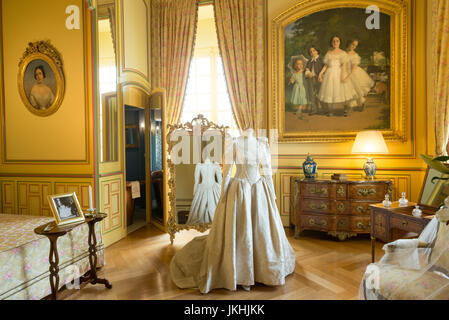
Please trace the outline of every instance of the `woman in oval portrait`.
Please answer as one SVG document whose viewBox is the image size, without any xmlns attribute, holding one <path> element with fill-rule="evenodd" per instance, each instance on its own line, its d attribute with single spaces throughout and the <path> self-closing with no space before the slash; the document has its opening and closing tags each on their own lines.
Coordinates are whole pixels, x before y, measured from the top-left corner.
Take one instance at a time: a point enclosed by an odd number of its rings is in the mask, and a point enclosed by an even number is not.
<svg viewBox="0 0 449 320">
<path fill-rule="evenodd" d="M 50 107 L 53 103 L 55 99 L 54 93 L 52 91 L 47 85 L 43 83 L 44 79 L 46 78 L 46 74 L 43 65 L 39 65 L 34 68 L 34 78 L 37 82 L 32 86 L 31 91 L 29 96 L 29 100 L 32 106 L 40 110 L 44 110 Z"/>
</svg>

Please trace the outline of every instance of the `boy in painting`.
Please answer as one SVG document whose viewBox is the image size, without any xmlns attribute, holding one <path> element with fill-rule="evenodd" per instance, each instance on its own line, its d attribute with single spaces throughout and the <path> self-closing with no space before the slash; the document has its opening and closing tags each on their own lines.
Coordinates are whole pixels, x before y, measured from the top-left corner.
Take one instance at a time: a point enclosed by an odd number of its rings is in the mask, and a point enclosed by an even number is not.
<svg viewBox="0 0 449 320">
<path fill-rule="evenodd" d="M 296 108 L 295 116 L 297 114 L 299 119 L 304 119 L 302 114 L 305 110 L 308 103 L 307 99 L 307 95 L 305 87 L 305 58 L 299 57 L 292 57 L 290 67 L 292 74 L 289 84 L 294 86 L 293 87 L 290 101 Z"/>
<path fill-rule="evenodd" d="M 319 51 L 315 45 L 312 45 L 309 49 L 309 53 L 311 58 L 306 64 L 305 83 L 310 105 L 309 114 L 310 115 L 318 113 L 319 109 L 321 109 L 319 101 L 317 97 L 320 89 L 321 84 L 318 80 L 318 76 L 323 68 L 324 67 L 324 63 L 319 55 Z"/>
</svg>

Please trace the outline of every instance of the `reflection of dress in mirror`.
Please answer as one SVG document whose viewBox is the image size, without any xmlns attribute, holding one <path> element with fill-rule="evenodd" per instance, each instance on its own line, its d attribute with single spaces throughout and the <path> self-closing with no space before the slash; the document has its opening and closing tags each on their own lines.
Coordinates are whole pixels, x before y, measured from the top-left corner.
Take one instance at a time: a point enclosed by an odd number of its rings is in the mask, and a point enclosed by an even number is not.
<svg viewBox="0 0 449 320">
<path fill-rule="evenodd" d="M 34 73 L 34 77 L 37 82 L 31 89 L 29 100 L 30 100 L 31 105 L 37 109 L 44 110 L 50 107 L 53 103 L 55 98 L 53 92 L 48 86 L 43 83 L 44 78 L 46 77 L 43 65 L 41 65 L 35 68 Z"/>
<path fill-rule="evenodd" d="M 220 196 L 222 179 L 221 169 L 218 163 L 212 163 L 208 157 L 204 163 L 197 163 L 195 170 L 195 174 L 194 197 L 191 206 L 190 212 L 186 224 L 211 223 L 213 219 L 214 213 Z"/>
<path fill-rule="evenodd" d="M 204 236 L 196 237 L 176 253 L 170 264 L 170 270 L 172 279 L 177 286 L 183 288 L 192 288 L 197 287 L 202 293 L 206 293 L 215 288 L 225 288 L 229 290 L 236 290 L 237 285 L 241 285 L 246 291 L 257 282 L 271 286 L 285 284 L 285 277 L 294 271 L 295 263 L 295 254 L 287 239 L 277 207 L 272 177 L 270 154 L 267 141 L 255 138 L 251 133 L 247 136 L 237 138 L 225 149 L 225 158 L 222 191 L 209 234 Z M 231 177 L 232 168 L 235 163 L 236 169 L 235 176 Z M 259 171 L 262 164 L 262 173 Z"/>
</svg>

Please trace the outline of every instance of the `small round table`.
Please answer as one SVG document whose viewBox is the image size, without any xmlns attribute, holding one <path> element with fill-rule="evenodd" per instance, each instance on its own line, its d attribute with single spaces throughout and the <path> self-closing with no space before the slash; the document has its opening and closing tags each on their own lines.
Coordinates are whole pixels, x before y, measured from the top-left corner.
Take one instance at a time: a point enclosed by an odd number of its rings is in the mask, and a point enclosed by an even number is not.
<svg viewBox="0 0 449 320">
<path fill-rule="evenodd" d="M 89 233 L 88 237 L 89 251 L 89 257 L 90 269 L 86 275 L 80 278 L 80 282 L 89 282 L 93 284 L 104 284 L 110 290 L 112 287 L 108 280 L 104 279 L 98 278 L 96 268 L 97 262 L 96 245 L 97 243 L 95 235 L 95 223 L 103 220 L 108 215 L 104 213 L 93 213 L 85 216 L 85 221 L 64 225 L 56 226 L 54 222 L 47 223 L 34 229 L 34 233 L 46 236 L 50 242 L 50 248 L 49 261 L 50 265 L 49 269 L 50 273 L 49 277 L 51 289 L 51 296 L 53 300 L 57 300 L 57 293 L 59 286 L 59 257 L 57 247 L 57 239 L 71 231 L 76 227 L 84 223 L 88 223 Z"/>
</svg>

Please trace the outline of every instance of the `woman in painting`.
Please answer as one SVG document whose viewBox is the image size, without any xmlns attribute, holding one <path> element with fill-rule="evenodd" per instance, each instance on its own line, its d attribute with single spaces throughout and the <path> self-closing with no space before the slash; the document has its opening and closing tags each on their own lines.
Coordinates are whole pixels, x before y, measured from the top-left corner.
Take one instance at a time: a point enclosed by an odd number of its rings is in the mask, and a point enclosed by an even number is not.
<svg viewBox="0 0 449 320">
<path fill-rule="evenodd" d="M 349 105 L 352 107 L 360 106 L 362 111 L 366 101 L 365 97 L 374 85 L 375 83 L 367 73 L 360 66 L 361 58 L 355 50 L 359 43 L 357 39 L 352 39 L 347 42 L 347 47 L 348 59 L 347 68 L 348 74 L 344 80 L 344 84 L 349 81 L 351 82 L 357 94 L 357 98 L 351 101 Z"/>
<path fill-rule="evenodd" d="M 347 74 L 346 68 L 347 70 L 348 55 L 344 50 L 340 49 L 341 40 L 339 36 L 333 36 L 330 41 L 331 49 L 325 54 L 324 61 L 325 65 L 318 76 L 318 81 L 322 83 L 320 89 L 318 97 L 320 101 L 326 103 L 328 106 L 329 111 L 328 116 L 332 116 L 335 109 L 335 104 L 342 103 L 346 104 L 358 96 L 351 82 L 349 81 L 344 82 Z M 347 112 L 345 110 L 345 116 L 347 116 Z"/>
<path fill-rule="evenodd" d="M 307 106 L 308 102 L 306 93 L 305 82 L 305 71 L 303 57 L 293 57 L 290 64 L 290 68 L 292 73 L 289 84 L 293 85 L 291 97 L 291 102 L 296 108 L 295 116 L 299 114 L 298 118 L 303 119 L 302 113 L 304 112 Z"/>
<path fill-rule="evenodd" d="M 43 65 L 40 65 L 35 68 L 34 73 L 34 77 L 37 82 L 31 89 L 29 100 L 31 104 L 37 109 L 44 110 L 50 107 L 53 103 L 55 99 L 54 95 L 52 91 L 48 86 L 43 83 L 44 78 L 46 77 Z"/>
</svg>

